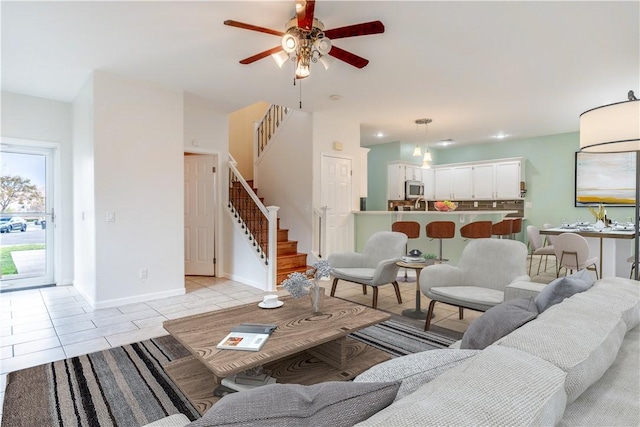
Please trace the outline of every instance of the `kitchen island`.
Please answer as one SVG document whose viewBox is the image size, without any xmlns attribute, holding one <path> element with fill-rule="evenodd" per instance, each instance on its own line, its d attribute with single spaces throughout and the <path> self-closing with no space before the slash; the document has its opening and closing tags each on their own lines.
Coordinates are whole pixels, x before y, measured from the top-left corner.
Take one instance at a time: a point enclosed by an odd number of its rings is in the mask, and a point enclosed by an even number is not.
<svg viewBox="0 0 640 427">
<path fill-rule="evenodd" d="M 420 237 L 416 239 L 409 239 L 408 250 L 418 249 L 423 253 L 438 254 L 438 241 L 426 238 L 426 224 L 433 221 L 453 221 L 456 225 L 455 238 L 443 240 L 443 257 L 449 259 L 449 263 L 456 264 L 467 241 L 460 236 L 459 228 L 473 221 L 491 221 L 495 223 L 501 221 L 505 216 L 517 214 L 518 210 L 458 210 L 447 212 L 416 210 L 411 211 L 362 211 L 354 212 L 354 227 L 356 240 L 355 245 L 357 251 L 361 251 L 371 235 L 378 231 L 390 231 L 393 223 L 397 221 L 417 221 L 420 225 Z M 516 239 L 523 240 L 522 232 Z"/>
</svg>

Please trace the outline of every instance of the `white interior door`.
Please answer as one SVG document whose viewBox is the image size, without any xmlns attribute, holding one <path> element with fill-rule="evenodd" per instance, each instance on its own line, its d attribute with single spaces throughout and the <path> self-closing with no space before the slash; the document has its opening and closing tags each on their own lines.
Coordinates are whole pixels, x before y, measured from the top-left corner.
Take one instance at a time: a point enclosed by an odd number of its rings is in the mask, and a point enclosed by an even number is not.
<svg viewBox="0 0 640 427">
<path fill-rule="evenodd" d="M 215 223 L 215 156 L 198 154 L 185 153 L 184 160 L 184 182 L 185 186 L 184 219 L 185 275 L 215 276 L 215 241 L 214 237 Z"/>
<path fill-rule="evenodd" d="M 2 242 L 2 251 L 8 253 L 8 257 L 4 257 L 2 263 L 1 286 L 2 290 L 13 290 L 51 285 L 55 284 L 54 273 L 55 248 L 54 241 L 55 218 L 54 213 L 54 177 L 58 175 L 54 169 L 56 150 L 50 143 L 39 143 L 31 141 L 18 142 L 17 140 L 9 142 L 2 141 L 1 148 L 1 162 L 0 173 L 2 177 L 0 198 L 3 223 L 11 221 L 17 225 L 9 227 L 3 226 L 4 232 L 0 234 Z M 22 227 L 16 221 L 24 221 Z"/>
<path fill-rule="evenodd" d="M 351 159 L 328 156 L 323 156 L 322 160 L 321 187 L 321 193 L 322 205 L 327 207 L 326 257 L 332 253 L 353 250 L 353 235 L 351 227 L 352 171 Z"/>
</svg>

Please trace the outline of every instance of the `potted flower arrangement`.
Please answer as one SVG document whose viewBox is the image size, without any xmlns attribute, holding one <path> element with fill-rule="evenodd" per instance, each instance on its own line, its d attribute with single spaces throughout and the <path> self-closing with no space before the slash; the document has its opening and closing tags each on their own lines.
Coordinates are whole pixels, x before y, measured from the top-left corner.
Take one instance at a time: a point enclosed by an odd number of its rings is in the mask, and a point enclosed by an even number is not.
<svg viewBox="0 0 640 427">
<path fill-rule="evenodd" d="M 289 274 L 287 279 L 282 282 L 282 285 L 293 298 L 299 298 L 307 295 L 311 295 L 312 307 L 314 313 L 320 313 L 322 301 L 324 297 L 324 288 L 319 286 L 319 280 L 330 275 L 332 269 L 326 259 L 313 264 L 313 269 L 308 270 L 304 273 L 296 272 Z"/>
<path fill-rule="evenodd" d="M 432 265 L 434 264 L 437 257 L 435 254 L 429 253 L 424 253 L 426 254 L 422 254 L 422 256 L 425 260 L 425 263 L 427 266 Z"/>
</svg>

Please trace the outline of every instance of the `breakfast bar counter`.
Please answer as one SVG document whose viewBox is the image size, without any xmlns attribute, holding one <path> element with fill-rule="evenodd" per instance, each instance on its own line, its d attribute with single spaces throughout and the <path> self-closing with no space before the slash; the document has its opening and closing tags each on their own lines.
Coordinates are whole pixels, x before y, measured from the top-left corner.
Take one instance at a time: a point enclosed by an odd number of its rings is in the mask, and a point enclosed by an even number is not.
<svg viewBox="0 0 640 427">
<path fill-rule="evenodd" d="M 390 231 L 393 223 L 397 221 L 414 221 L 420 223 L 420 237 L 416 239 L 409 239 L 408 249 L 418 249 L 424 253 L 438 254 L 438 240 L 427 239 L 425 231 L 426 224 L 433 221 L 453 221 L 456 225 L 455 238 L 443 240 L 443 256 L 449 259 L 451 264 L 456 264 L 467 241 L 460 236 L 459 229 L 466 224 L 475 221 L 491 221 L 495 223 L 500 221 L 510 214 L 517 214 L 518 210 L 458 210 L 443 212 L 432 210 L 427 211 L 421 210 L 412 210 L 410 211 L 362 211 L 354 212 L 355 250 L 360 252 L 369 238 L 376 231 Z M 522 236 L 516 237 L 521 240 Z"/>
</svg>

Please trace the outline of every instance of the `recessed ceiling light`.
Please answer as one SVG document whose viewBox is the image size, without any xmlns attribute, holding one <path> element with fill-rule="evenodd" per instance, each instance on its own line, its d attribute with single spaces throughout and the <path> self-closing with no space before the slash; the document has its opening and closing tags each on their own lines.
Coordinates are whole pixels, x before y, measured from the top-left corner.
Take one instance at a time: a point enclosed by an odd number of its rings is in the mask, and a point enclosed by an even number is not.
<svg viewBox="0 0 640 427">
<path fill-rule="evenodd" d="M 493 136 L 494 138 L 499 139 L 503 139 L 509 136 L 510 135 L 501 132 Z"/>
<path fill-rule="evenodd" d="M 385 136 L 383 132 L 380 131 L 375 134 L 376 137 L 381 138 Z"/>
</svg>

